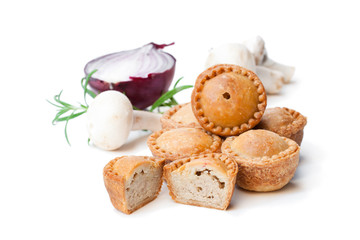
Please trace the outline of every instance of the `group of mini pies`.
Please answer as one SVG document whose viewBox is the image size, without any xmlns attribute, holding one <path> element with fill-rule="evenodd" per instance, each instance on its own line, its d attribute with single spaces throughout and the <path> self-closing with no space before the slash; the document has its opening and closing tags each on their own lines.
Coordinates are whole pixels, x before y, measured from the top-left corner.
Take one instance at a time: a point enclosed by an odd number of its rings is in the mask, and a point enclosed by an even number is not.
<svg viewBox="0 0 360 240">
<path fill-rule="evenodd" d="M 299 162 L 300 145 L 303 137 L 303 130 L 307 122 L 306 118 L 297 111 L 283 107 L 270 108 L 266 109 L 267 99 L 265 90 L 260 80 L 255 73 L 240 66 L 227 64 L 221 64 L 210 67 L 200 74 L 197 79 L 191 97 L 191 102 L 173 107 L 163 114 L 161 121 L 163 129 L 150 135 L 147 142 L 148 146 L 154 157 L 124 156 L 111 161 L 104 167 L 104 181 L 111 200 L 115 208 L 125 213 L 129 214 L 156 198 L 161 188 L 163 177 L 166 181 L 171 198 L 178 203 L 225 210 L 229 206 L 235 185 L 246 190 L 260 192 L 274 191 L 282 188 L 291 180 L 294 175 Z"/>
</svg>

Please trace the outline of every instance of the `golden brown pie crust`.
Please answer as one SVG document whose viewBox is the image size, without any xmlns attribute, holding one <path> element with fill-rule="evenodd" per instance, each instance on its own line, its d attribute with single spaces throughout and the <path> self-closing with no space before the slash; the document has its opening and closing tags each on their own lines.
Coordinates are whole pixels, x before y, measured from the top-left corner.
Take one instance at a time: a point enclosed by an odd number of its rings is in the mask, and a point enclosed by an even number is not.
<svg viewBox="0 0 360 240">
<path fill-rule="evenodd" d="M 210 154 L 193 155 L 195 156 L 179 159 L 178 159 L 164 166 L 164 177 L 167 183 L 169 191 L 169 194 L 175 202 L 182 203 L 178 201 L 171 184 L 170 176 L 171 172 L 172 172 L 180 168 L 184 165 L 190 162 L 203 159 L 209 160 L 217 162 L 218 166 L 223 168 L 226 172 L 229 179 L 230 187 L 235 185 L 236 178 L 238 170 L 238 166 L 235 161 L 231 158 L 224 154 L 218 153 L 208 153 Z M 226 199 L 225 208 L 216 208 L 222 210 L 226 210 L 231 200 L 232 194 L 233 196 L 234 187 L 228 193 Z M 188 204 L 198 206 L 202 206 L 194 202 Z"/>
<path fill-rule="evenodd" d="M 116 158 L 112 160 L 105 166 L 103 171 L 103 175 L 105 186 L 107 190 L 111 201 L 114 207 L 118 210 L 124 212 L 122 213 L 130 214 L 153 200 L 159 193 L 161 189 L 161 184 L 154 198 L 149 198 L 147 201 L 140 205 L 135 209 L 130 210 L 127 208 L 125 194 L 125 184 L 127 180 L 131 175 L 133 170 L 142 164 L 148 162 L 156 166 L 162 167 L 165 163 L 165 159 L 151 157 L 145 156 L 122 156 Z"/>
<path fill-rule="evenodd" d="M 236 65 L 224 64 L 219 64 L 209 68 L 199 75 L 196 81 L 194 89 L 192 93 L 192 108 L 195 116 L 203 128 L 215 134 L 222 136 L 234 136 L 253 128 L 261 119 L 266 107 L 267 101 L 265 89 L 256 74 L 251 71 Z"/>
<path fill-rule="evenodd" d="M 197 120 L 193 114 L 191 106 L 191 103 L 184 103 L 186 104 L 177 105 L 171 108 L 164 113 L 160 119 L 161 124 L 163 129 L 168 129 L 186 127 L 190 127 L 194 128 L 197 127 L 201 127 Z M 179 114 L 183 114 L 183 116 L 178 116 Z"/>
<path fill-rule="evenodd" d="M 303 138 L 303 130 L 307 122 L 307 118 L 295 110 L 284 107 L 283 108 L 277 107 L 275 108 L 268 108 L 265 112 L 259 124 L 254 128 L 268 130 L 276 133 L 281 136 L 289 138 L 296 141 L 300 146 Z"/>
<path fill-rule="evenodd" d="M 149 136 L 147 143 L 148 146 L 154 156 L 164 158 L 171 161 L 181 158 L 189 157 L 195 154 L 203 154 L 207 153 L 220 152 L 222 140 L 221 138 L 215 135 L 208 132 L 201 128 L 177 128 L 175 129 L 163 129 L 159 131 L 155 132 Z M 158 143 L 161 139 L 161 144 Z"/>
<path fill-rule="evenodd" d="M 222 145 L 222 153 L 226 154 L 233 158 L 239 164 L 239 172 L 237 178 L 237 185 L 245 190 L 264 192 L 278 190 L 287 184 L 294 175 L 299 161 L 299 154 L 300 148 L 296 142 L 290 139 L 278 135 L 266 130 L 251 130 L 237 137 L 230 137 L 226 139 Z M 245 154 L 241 154 L 239 149 L 233 150 L 233 144 L 235 139 L 240 137 L 247 138 L 245 135 L 252 134 L 252 131 L 262 131 L 277 135 L 280 140 L 275 140 L 275 138 L 270 138 L 267 140 L 261 139 L 257 145 L 257 141 L 252 142 L 254 149 L 258 148 L 258 151 L 260 152 L 272 147 L 273 141 L 286 142 L 287 148 L 274 155 L 268 154 L 269 155 L 260 157 L 258 153 L 253 154 L 252 150 L 244 149 Z M 266 144 L 264 146 L 260 146 L 262 142 Z M 265 133 L 263 138 L 266 138 L 267 133 Z M 279 150 L 284 149 L 280 145 Z M 248 141 L 253 141 L 250 137 Z M 249 155 L 254 155 L 254 157 L 249 156 Z M 243 144 L 242 147 L 247 145 Z"/>
</svg>

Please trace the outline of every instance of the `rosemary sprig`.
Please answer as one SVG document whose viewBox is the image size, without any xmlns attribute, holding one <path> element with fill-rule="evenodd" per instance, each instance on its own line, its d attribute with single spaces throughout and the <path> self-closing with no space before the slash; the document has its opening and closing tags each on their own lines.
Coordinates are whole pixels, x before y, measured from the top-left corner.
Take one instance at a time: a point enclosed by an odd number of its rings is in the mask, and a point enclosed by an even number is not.
<svg viewBox="0 0 360 240">
<path fill-rule="evenodd" d="M 86 94 L 87 94 L 93 98 L 95 98 L 97 94 L 89 89 L 88 88 L 89 81 L 91 77 L 97 70 L 96 68 L 95 70 L 94 70 L 88 74 L 89 75 L 81 79 L 81 85 L 84 91 L 84 99 L 86 104 L 87 104 L 86 99 Z"/>
<path fill-rule="evenodd" d="M 184 78 L 182 77 L 178 79 L 174 85 L 173 89 L 166 92 L 150 107 L 149 111 L 152 112 L 156 109 L 158 109 L 158 112 L 160 112 L 160 108 L 163 107 L 172 107 L 179 104 L 178 103 L 174 98 L 174 95 L 186 89 L 191 88 L 194 86 L 192 85 L 185 85 L 178 87 L 177 86 L 179 82 Z"/>
<path fill-rule="evenodd" d="M 182 77 L 180 77 L 176 82 L 174 85 L 173 89 L 175 89 L 180 81 L 184 78 Z"/>
<path fill-rule="evenodd" d="M 71 145 L 68 136 L 67 132 L 67 128 L 69 120 L 73 119 L 83 114 L 87 111 L 88 107 L 88 105 L 79 104 L 79 106 L 75 106 L 62 100 L 61 101 L 61 97 L 62 91 L 60 93 L 54 96 L 54 99 L 55 103 L 51 102 L 48 99 L 47 101 L 54 106 L 58 108 L 58 112 L 57 113 L 52 121 L 53 126 L 57 123 L 61 122 L 65 122 L 65 137 L 69 145 Z"/>
<path fill-rule="evenodd" d="M 86 97 L 88 95 L 94 99 L 98 94 L 88 88 L 89 81 L 91 77 L 97 70 L 93 70 L 92 72 L 85 77 L 81 79 L 81 85 L 84 91 L 84 98 L 85 104 L 73 105 L 65 101 L 61 100 L 62 91 L 58 94 L 54 96 L 54 102 L 47 100 L 49 103 L 57 108 L 57 112 L 52 122 L 53 126 L 54 125 L 60 122 L 65 122 L 65 136 L 67 143 L 71 146 L 68 136 L 67 129 L 68 124 L 69 120 L 73 119 L 82 115 L 87 112 L 89 106 L 87 102 Z M 186 89 L 194 87 L 191 85 L 186 85 L 177 87 L 178 83 L 184 78 L 182 77 L 178 79 L 174 85 L 173 89 L 165 93 L 150 107 L 149 111 L 153 112 L 156 108 L 160 112 L 160 107 L 172 107 L 179 104 L 174 97 L 174 95 Z M 134 110 L 141 110 L 134 106 L 133 107 Z M 90 141 L 88 138 L 88 145 Z"/>
<path fill-rule="evenodd" d="M 58 111 L 54 118 L 52 122 L 53 125 L 60 122 L 65 122 L 65 137 L 67 141 L 67 143 L 71 146 L 68 136 L 67 132 L 67 128 L 69 120 L 73 119 L 86 113 L 88 108 L 88 104 L 86 98 L 87 94 L 93 98 L 95 98 L 97 94 L 92 91 L 88 88 L 89 81 L 91 77 L 97 70 L 98 69 L 94 70 L 89 74 L 85 77 L 81 79 L 81 85 L 84 91 L 84 95 L 83 95 L 85 103 L 85 105 L 81 104 L 78 105 L 80 106 L 75 106 L 69 103 L 62 101 L 61 98 L 62 91 L 57 95 L 54 96 L 54 99 L 55 103 L 53 103 L 48 100 L 47 101 L 54 106 L 58 108 Z"/>
</svg>

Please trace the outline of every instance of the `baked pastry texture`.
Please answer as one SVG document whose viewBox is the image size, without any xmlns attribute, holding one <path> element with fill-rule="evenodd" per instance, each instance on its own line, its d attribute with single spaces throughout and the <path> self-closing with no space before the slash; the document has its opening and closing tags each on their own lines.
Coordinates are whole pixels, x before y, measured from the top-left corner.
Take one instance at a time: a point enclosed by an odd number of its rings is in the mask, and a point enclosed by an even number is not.
<svg viewBox="0 0 360 240">
<path fill-rule="evenodd" d="M 219 64 L 209 68 L 199 75 L 196 81 L 192 95 L 191 103 L 194 114 L 203 128 L 215 134 L 222 136 L 234 136 L 253 128 L 261 119 L 266 107 L 267 101 L 265 89 L 256 74 L 251 71 L 236 65 L 224 64 Z"/>
<path fill-rule="evenodd" d="M 195 117 L 192 111 L 191 104 L 189 103 L 184 103 L 186 104 L 177 105 L 171 108 L 164 113 L 160 119 L 161 124 L 163 129 L 164 128 L 170 129 L 172 128 L 189 127 L 201 127 L 201 126 Z"/>
<path fill-rule="evenodd" d="M 189 157 L 195 154 L 200 154 L 216 152 L 221 152 L 221 145 L 222 141 L 221 138 L 213 134 L 207 132 L 201 128 L 177 128 L 175 129 L 165 129 L 155 132 L 149 136 L 147 143 L 149 148 L 154 156 L 164 158 L 169 161 L 172 161 L 181 158 Z"/>
<path fill-rule="evenodd" d="M 103 174 L 105 185 L 112 203 L 115 208 L 127 214 L 129 214 L 143 206 L 156 198 L 162 186 L 162 178 L 164 159 L 157 159 L 153 157 L 141 156 L 123 156 L 111 160 L 104 168 Z"/>
<path fill-rule="evenodd" d="M 173 200 L 179 203 L 224 210 L 229 206 L 234 189 L 235 182 L 238 169 L 236 162 L 224 154 L 214 153 L 210 154 L 198 155 L 192 157 L 179 159 L 169 164 L 164 166 L 164 177 L 168 185 L 169 193 Z"/>
<path fill-rule="evenodd" d="M 239 172 L 237 176 L 237 185 L 242 188 L 247 190 L 254 191 L 265 192 L 277 190 L 283 187 L 291 180 L 295 173 L 299 160 L 299 154 L 300 148 L 296 142 L 288 138 L 282 137 L 275 133 L 265 130 L 250 130 L 236 137 L 230 137 L 225 140 L 222 146 L 222 152 L 233 158 L 239 164 Z"/>
<path fill-rule="evenodd" d="M 271 131 L 276 133 L 281 136 L 289 138 L 295 141 L 300 145 L 302 141 L 304 132 L 304 128 L 307 123 L 306 117 L 294 110 L 284 107 L 282 108 L 278 107 L 273 108 L 267 108 L 260 122 L 256 127 L 258 129 L 263 129 Z"/>
</svg>

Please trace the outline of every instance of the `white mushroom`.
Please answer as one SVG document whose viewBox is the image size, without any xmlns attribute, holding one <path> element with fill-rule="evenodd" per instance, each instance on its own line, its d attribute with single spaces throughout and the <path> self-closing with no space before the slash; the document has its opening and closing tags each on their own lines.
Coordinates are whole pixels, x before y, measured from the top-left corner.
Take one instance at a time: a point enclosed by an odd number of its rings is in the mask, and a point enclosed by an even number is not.
<svg viewBox="0 0 360 240">
<path fill-rule="evenodd" d="M 283 85 L 284 77 L 284 75 L 280 72 L 276 70 L 274 70 L 261 66 L 256 66 L 256 73 L 259 78 L 263 84 L 264 87 L 266 91 L 266 93 L 271 94 L 275 94 L 279 93 Z"/>
<path fill-rule="evenodd" d="M 291 80 L 295 72 L 295 67 L 286 65 L 279 63 L 278 63 L 271 59 L 267 57 L 265 57 L 266 59 L 262 64 L 261 66 L 263 66 L 273 70 L 281 71 L 284 76 L 284 83 L 289 83 Z"/>
<path fill-rule="evenodd" d="M 241 44 L 231 43 L 233 44 L 224 44 L 210 50 L 209 54 L 206 61 L 205 66 L 207 68 L 214 65 L 219 64 L 235 64 L 255 72 L 256 71 L 255 64 L 255 60 L 253 54 L 249 51 L 245 45 Z"/>
<path fill-rule="evenodd" d="M 87 111 L 88 119 L 87 128 L 88 126 L 89 137 L 93 143 L 93 144 L 102 149 L 107 150 L 114 150 L 120 148 L 126 141 L 131 130 L 148 129 L 146 130 L 156 131 L 161 129 L 160 119 L 161 114 L 152 113 L 138 110 L 133 110 L 132 106 L 128 98 L 123 94 L 117 91 L 110 91 L 112 90 L 100 93 L 89 106 Z"/>
<path fill-rule="evenodd" d="M 245 41 L 244 44 L 253 54 L 256 61 L 256 65 L 264 66 L 265 67 L 282 72 L 284 76 L 284 83 L 289 83 L 294 74 L 295 70 L 295 67 L 290 66 L 279 63 L 275 61 L 268 57 L 267 51 L 265 47 L 265 43 L 263 39 L 259 36 L 256 36 L 255 38 Z"/>
<path fill-rule="evenodd" d="M 265 44 L 264 40 L 259 36 L 256 36 L 255 38 L 247 40 L 248 41 L 243 42 L 243 43 L 254 56 L 256 65 L 261 65 L 264 59 L 265 53 L 266 53 Z"/>
</svg>

